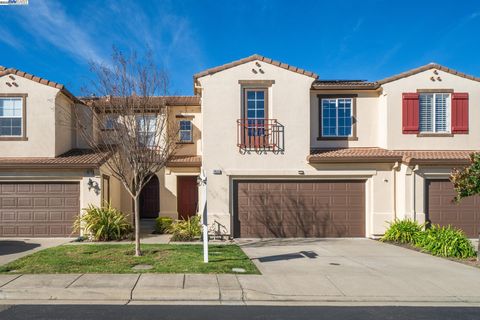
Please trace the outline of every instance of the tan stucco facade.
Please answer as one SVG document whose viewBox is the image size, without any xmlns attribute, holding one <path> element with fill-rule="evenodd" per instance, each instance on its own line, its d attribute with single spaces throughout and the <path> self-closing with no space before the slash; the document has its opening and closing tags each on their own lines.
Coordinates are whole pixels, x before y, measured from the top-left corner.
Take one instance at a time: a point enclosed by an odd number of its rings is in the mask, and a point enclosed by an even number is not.
<svg viewBox="0 0 480 320">
<path fill-rule="evenodd" d="M 365 192 L 366 237 L 375 237 L 383 234 L 389 222 L 397 218 L 414 218 L 421 222 L 425 222 L 426 196 L 425 184 L 428 179 L 448 178 L 453 165 L 425 165 L 415 166 L 395 161 L 388 163 L 352 163 L 310 164 L 305 160 L 311 149 L 352 148 L 382 148 L 392 150 L 480 150 L 480 129 L 471 122 L 480 117 L 480 109 L 475 101 L 480 101 L 480 82 L 439 70 L 435 70 L 435 81 L 431 80 L 435 69 L 426 70 L 367 90 L 325 90 L 311 89 L 313 78 L 258 60 L 254 60 L 211 74 L 202 75 L 197 79 L 198 89 L 201 93 L 203 122 L 208 124 L 203 131 L 203 166 L 208 178 L 208 211 L 210 224 L 217 222 L 227 227 L 230 234 L 234 212 L 233 197 L 233 181 L 240 179 L 271 180 L 280 179 L 309 180 L 335 179 L 346 180 L 358 179 L 366 181 Z M 424 137 L 402 133 L 402 92 L 417 92 L 417 90 L 452 90 L 456 92 L 468 92 L 471 102 L 469 108 L 470 134 L 457 134 L 447 137 Z M 264 152 L 241 153 L 236 145 L 236 120 L 242 117 L 242 88 L 250 81 L 254 87 L 257 83 L 266 87 L 268 91 L 268 117 L 276 119 L 285 126 L 285 151 L 280 153 Z M 319 96 L 355 96 L 356 139 L 333 140 L 319 139 Z"/>
<path fill-rule="evenodd" d="M 226 234 L 232 235 L 234 207 L 233 185 L 236 180 L 365 180 L 365 237 L 376 237 L 383 234 L 389 222 L 395 219 L 411 218 L 424 222 L 427 213 L 426 184 L 429 179 L 447 179 L 454 164 L 425 164 L 417 165 L 401 160 L 310 163 L 307 159 L 313 149 L 360 148 L 379 148 L 396 151 L 413 150 L 480 150 L 480 128 L 475 121 L 480 118 L 480 81 L 437 68 L 426 68 L 403 77 L 363 89 L 329 89 L 312 87 L 317 75 L 286 65 L 272 62 L 267 59 L 247 59 L 210 72 L 205 72 L 195 77 L 195 91 L 201 98 L 200 105 L 169 105 L 169 118 L 177 124 L 184 119 L 192 122 L 192 142 L 179 144 L 175 155 L 201 157 L 201 165 L 182 162 L 169 165 L 156 174 L 159 182 L 159 215 L 178 219 L 178 178 L 184 176 L 198 176 L 203 171 L 207 178 L 207 208 L 209 224 Z M 55 157 L 74 148 L 88 148 L 87 144 L 74 128 L 76 110 L 81 110 L 87 126 L 99 126 L 94 123 L 87 107 L 74 101 L 60 89 L 18 76 L 0 76 L 0 95 L 24 95 L 26 100 L 26 139 L 12 141 L 0 140 L 1 152 L 0 157 Z M 402 94 L 419 90 L 465 92 L 469 95 L 469 133 L 437 136 L 425 136 L 402 133 Z M 133 209 L 131 196 L 104 165 L 96 169 L 70 169 L 0 170 L 0 181 L 55 181 L 60 180 L 77 181 L 81 184 L 80 203 L 83 209 L 89 204 L 102 205 L 103 176 L 109 176 L 110 204 L 130 216 Z M 268 118 L 276 120 L 284 130 L 284 149 L 273 152 L 242 151 L 237 144 L 237 120 L 243 118 L 244 90 L 249 88 L 266 89 Z M 320 137 L 320 111 L 319 96 L 346 96 L 355 98 L 355 137 L 351 139 L 324 139 Z M 199 191 L 199 203 L 204 202 Z M 17 84 L 8 86 L 13 80 Z"/>
</svg>

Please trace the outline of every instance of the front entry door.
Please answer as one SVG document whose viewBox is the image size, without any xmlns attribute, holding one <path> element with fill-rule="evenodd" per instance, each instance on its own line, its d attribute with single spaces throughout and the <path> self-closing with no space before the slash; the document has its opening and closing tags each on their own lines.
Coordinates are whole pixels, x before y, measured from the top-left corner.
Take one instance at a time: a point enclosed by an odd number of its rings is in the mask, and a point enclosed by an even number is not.
<svg viewBox="0 0 480 320">
<path fill-rule="evenodd" d="M 197 176 L 178 176 L 177 179 L 177 201 L 178 219 L 186 220 L 192 216 L 196 215 L 197 212 L 198 198 Z"/>
<path fill-rule="evenodd" d="M 149 181 L 143 188 L 140 194 L 140 218 L 147 218 L 145 219 L 154 218 L 158 218 L 160 209 L 159 197 L 160 199 L 159 190 L 159 181 L 156 175 L 153 175 Z"/>
</svg>

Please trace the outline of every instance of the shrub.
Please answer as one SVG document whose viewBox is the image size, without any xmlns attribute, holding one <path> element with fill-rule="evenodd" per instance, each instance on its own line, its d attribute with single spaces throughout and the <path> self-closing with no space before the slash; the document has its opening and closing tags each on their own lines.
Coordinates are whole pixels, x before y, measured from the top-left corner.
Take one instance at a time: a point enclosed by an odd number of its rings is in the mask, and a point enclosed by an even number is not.
<svg viewBox="0 0 480 320">
<path fill-rule="evenodd" d="M 127 221 L 127 217 L 123 213 L 112 207 L 109 203 L 107 207 L 97 207 L 90 204 L 87 209 L 82 209 L 86 212 L 77 218 L 74 224 L 74 230 L 77 231 L 82 227 L 85 233 L 96 241 L 120 240 L 126 238 L 132 231 L 132 225 Z"/>
<path fill-rule="evenodd" d="M 407 219 L 403 220 L 395 220 L 392 224 L 391 222 L 388 229 L 385 233 L 381 240 L 407 244 L 415 244 L 420 234 L 422 233 L 423 225 L 418 224 L 418 222 Z"/>
<path fill-rule="evenodd" d="M 476 252 L 472 244 L 462 231 L 451 226 L 443 226 L 433 225 L 422 233 L 417 240 L 416 246 L 434 255 L 446 257 L 465 258 L 476 257 Z"/>
<path fill-rule="evenodd" d="M 192 241 L 201 236 L 201 231 L 200 216 L 194 216 L 186 220 L 181 220 L 175 221 L 170 228 L 172 235 L 171 241 Z"/>
<path fill-rule="evenodd" d="M 168 217 L 158 217 L 157 219 L 156 217 L 155 228 L 155 232 L 159 234 L 169 233 L 170 231 L 170 229 L 173 223 L 173 219 Z"/>
</svg>

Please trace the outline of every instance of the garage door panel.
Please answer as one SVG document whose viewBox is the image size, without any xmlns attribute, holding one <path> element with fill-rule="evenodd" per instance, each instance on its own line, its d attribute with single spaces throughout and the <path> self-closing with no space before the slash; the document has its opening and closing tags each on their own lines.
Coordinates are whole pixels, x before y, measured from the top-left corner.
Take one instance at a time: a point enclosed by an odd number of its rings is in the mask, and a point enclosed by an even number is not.
<svg viewBox="0 0 480 320">
<path fill-rule="evenodd" d="M 455 193 L 452 183 L 448 180 L 429 180 L 427 183 L 427 219 L 433 224 L 437 224 L 443 226 L 451 225 L 464 231 L 467 236 L 477 238 L 480 230 L 480 196 L 469 197 L 461 200 L 460 203 L 452 203 Z"/>
<path fill-rule="evenodd" d="M 16 198 L 10 197 L 6 197 L 1 199 L 1 205 L 0 209 L 7 208 L 14 208 L 18 205 L 17 204 Z"/>
<path fill-rule="evenodd" d="M 79 198 L 80 192 L 79 183 L 45 182 L 37 183 L 0 183 L 0 218 L 1 222 L 0 231 L 0 236 L 16 236 L 35 237 L 46 236 L 50 237 L 61 236 L 70 236 L 73 222 L 76 218 L 80 211 Z"/>
<path fill-rule="evenodd" d="M 364 181 L 238 181 L 235 185 L 236 221 L 234 225 L 235 230 L 235 236 L 248 237 L 365 237 L 365 210 Z M 267 199 L 262 205 L 257 202 L 259 198 Z"/>
</svg>

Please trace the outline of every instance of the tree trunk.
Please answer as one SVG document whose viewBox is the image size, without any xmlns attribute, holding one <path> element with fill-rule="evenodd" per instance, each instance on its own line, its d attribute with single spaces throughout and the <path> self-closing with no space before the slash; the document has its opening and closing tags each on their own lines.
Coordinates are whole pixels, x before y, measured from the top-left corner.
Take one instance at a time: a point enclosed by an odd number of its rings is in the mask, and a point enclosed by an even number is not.
<svg viewBox="0 0 480 320">
<path fill-rule="evenodd" d="M 142 255 L 140 247 L 140 207 L 139 194 L 136 194 L 138 195 L 134 198 L 135 218 L 135 256 L 140 256 Z"/>
</svg>

